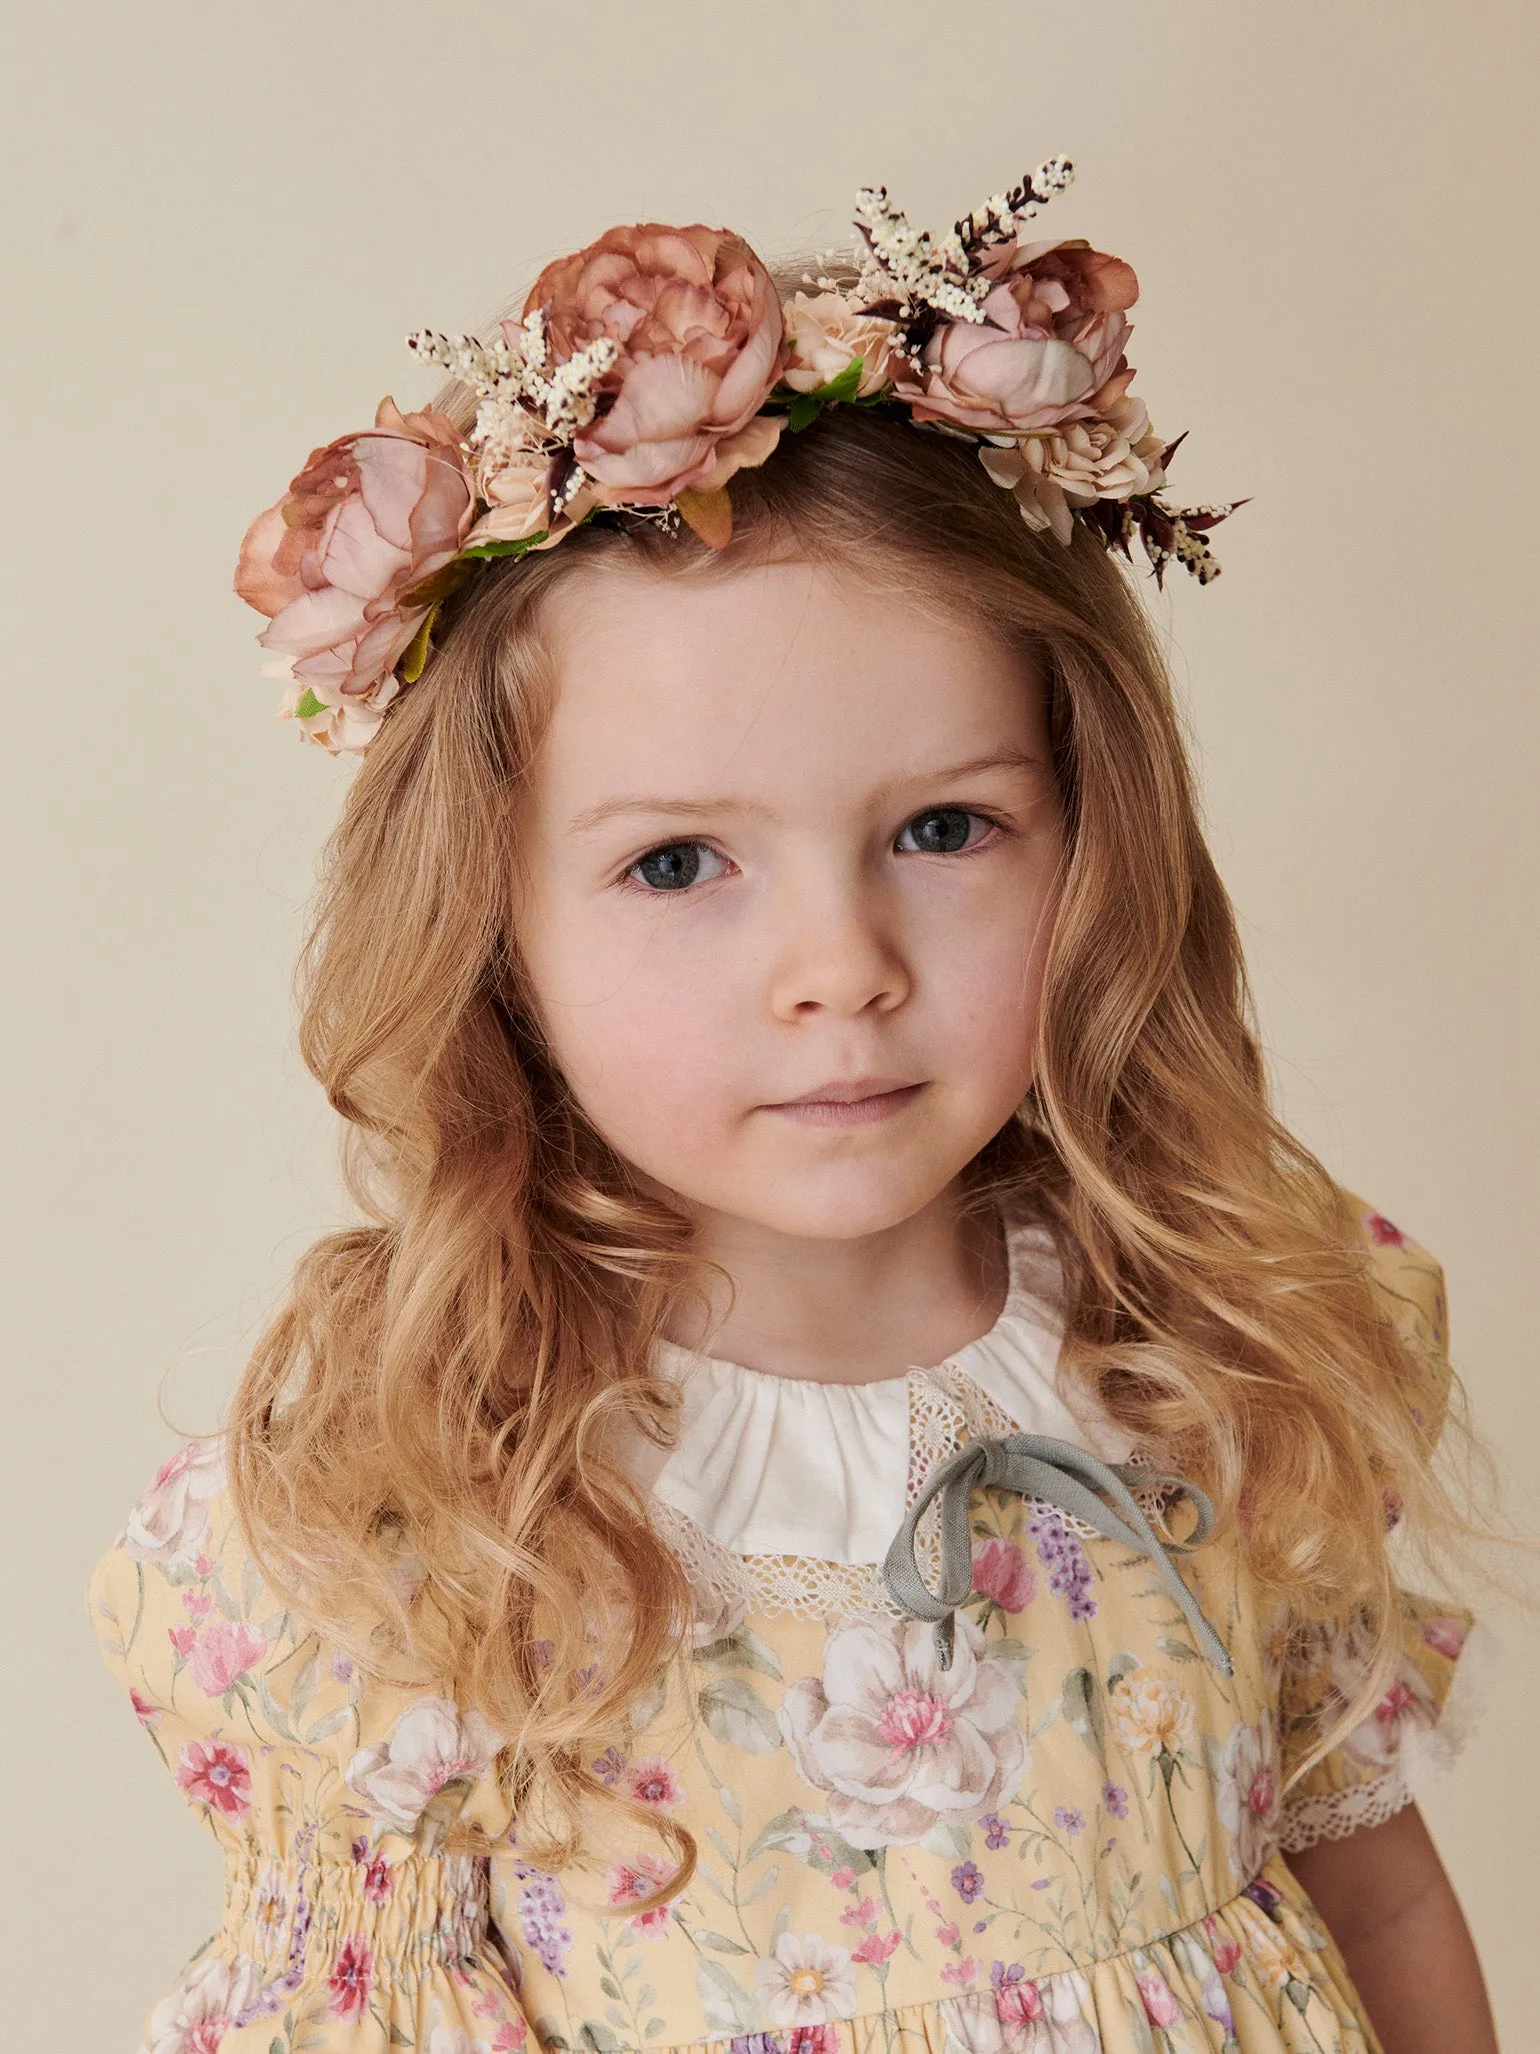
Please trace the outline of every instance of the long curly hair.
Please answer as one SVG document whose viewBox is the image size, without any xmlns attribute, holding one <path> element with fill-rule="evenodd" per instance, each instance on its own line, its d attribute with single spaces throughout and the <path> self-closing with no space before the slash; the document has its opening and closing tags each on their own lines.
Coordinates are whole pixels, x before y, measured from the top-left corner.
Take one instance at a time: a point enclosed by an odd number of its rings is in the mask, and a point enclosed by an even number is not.
<svg viewBox="0 0 1540 2054">
<path fill-rule="evenodd" d="M 507 1739 L 500 1763 L 526 1845 L 555 1867 L 579 1854 L 589 1804 L 629 1804 L 595 1778 L 593 1760 L 658 1686 L 687 1636 L 691 1606 L 682 1573 L 612 1448 L 617 1424 L 666 1441 L 677 1394 L 651 1363 L 652 1343 L 701 1280 L 684 1211 L 649 1195 L 573 1099 L 539 1032 L 514 929 L 521 793 L 542 738 L 553 675 L 542 610 L 555 587 L 617 560 L 682 581 L 729 577 L 744 564 L 803 558 L 991 624 L 1044 674 L 1066 831 L 1065 871 L 1042 997 L 1035 1080 L 1027 1099 L 966 1172 L 965 1204 L 1047 1223 L 1067 1279 L 1065 1369 L 1125 1430 L 1207 1489 L 1259 1587 L 1302 1618 L 1366 1608 L 1388 1662 L 1396 1610 L 1384 1505 L 1392 1492 L 1410 1525 L 1435 1538 L 1458 1525 L 1411 1404 L 1404 1346 L 1377 1303 L 1344 1195 L 1271 1113 L 1233 913 L 1205 844 L 1167 668 L 1129 570 L 1078 523 L 1071 547 L 1028 530 L 967 443 L 862 409 L 837 407 L 733 483 L 734 539 L 721 553 L 643 517 L 589 524 L 551 551 L 485 570 L 444 616 L 429 666 L 393 707 L 348 792 L 328 849 L 315 923 L 300 964 L 303 1056 L 344 1122 L 345 1173 L 363 1222 L 311 1247 L 245 1369 L 229 1424 L 233 1493 L 248 1545 L 306 1612 L 366 1658 L 449 1683 Z M 694 1857 L 688 1835 L 667 1823 L 681 1885 Z M 1342 1723 L 1372 1704 L 1382 1665 Z M 463 388 L 441 403 L 469 419 Z"/>
</svg>

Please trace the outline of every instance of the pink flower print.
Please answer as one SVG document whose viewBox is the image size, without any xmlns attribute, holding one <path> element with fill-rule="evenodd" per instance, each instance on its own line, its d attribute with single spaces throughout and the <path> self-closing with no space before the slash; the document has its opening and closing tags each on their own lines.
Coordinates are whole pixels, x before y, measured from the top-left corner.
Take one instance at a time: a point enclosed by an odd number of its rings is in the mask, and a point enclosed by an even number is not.
<svg viewBox="0 0 1540 2054">
<path fill-rule="evenodd" d="M 209 1698 L 219 1698 L 250 1671 L 267 1650 L 266 1638 L 259 1628 L 246 1622 L 220 1620 L 203 1629 L 191 1654 L 191 1673 L 196 1686 Z"/>
<path fill-rule="evenodd" d="M 196 1556 L 194 1565 L 196 1574 L 201 1578 L 206 1579 L 212 1575 L 214 1565 L 212 1560 L 207 1554 L 200 1552 Z"/>
<path fill-rule="evenodd" d="M 189 1442 L 162 1465 L 153 1483 L 129 1515 L 121 1543 L 131 1558 L 170 1571 L 182 1571 L 208 1559 L 203 1544 L 211 1528 L 210 1502 L 224 1486 L 224 1462 L 218 1439 Z"/>
<path fill-rule="evenodd" d="M 190 1626 L 168 1628 L 168 1637 L 179 1664 L 186 1662 L 194 1648 L 197 1636 L 195 1627 Z"/>
<path fill-rule="evenodd" d="M 943 1946 L 954 1949 L 960 1946 L 960 1929 L 956 1921 L 948 1921 L 937 1928 L 936 1938 Z"/>
<path fill-rule="evenodd" d="M 832 2025 L 805 2025 L 794 2027 L 787 2035 L 788 2054 L 836 2054 L 839 2042 L 838 2033 Z"/>
<path fill-rule="evenodd" d="M 367 1902 L 378 1904 L 388 1901 L 392 1888 L 392 1874 L 389 1862 L 382 1855 L 377 1855 L 365 1868 L 363 1880 L 363 1892 Z"/>
<path fill-rule="evenodd" d="M 924 1746 L 943 1742 L 951 1732 L 953 1720 L 949 1707 L 937 1697 L 915 1690 L 907 1690 L 897 1694 L 888 1701 L 877 1723 L 877 1734 L 895 1754 L 902 1754 Z"/>
<path fill-rule="evenodd" d="M 1230 1973 L 1240 1961 L 1243 1951 L 1239 1942 L 1222 1931 L 1217 1922 L 1211 1915 L 1202 1921 L 1202 1928 L 1215 1968 L 1221 1975 Z"/>
<path fill-rule="evenodd" d="M 610 1906 L 618 1906 L 649 1896 L 672 1879 L 674 1871 L 658 1856 L 643 1852 L 631 1862 L 614 1864 L 605 1872 Z M 666 1902 L 634 1915 L 626 1921 L 629 1928 L 647 1938 L 657 1938 L 668 1928 L 673 1916 L 672 1904 Z"/>
<path fill-rule="evenodd" d="M 1459 1657 L 1467 1639 L 1468 1629 L 1464 1621 L 1447 1617 L 1435 1617 L 1423 1621 L 1422 1635 L 1424 1643 L 1452 1662 Z"/>
<path fill-rule="evenodd" d="M 1159 2028 L 1168 2029 L 1180 2023 L 1183 2015 L 1179 2004 L 1164 1977 L 1159 1971 L 1152 1969 L 1136 1975 L 1135 1979 L 1148 2018 L 1151 2024 Z"/>
<path fill-rule="evenodd" d="M 174 1775 L 179 1788 L 191 1799 L 233 1819 L 250 1810 L 251 1786 L 249 1759 L 242 1747 L 221 1742 L 187 1741 L 181 1747 Z"/>
<path fill-rule="evenodd" d="M 671 1810 L 683 1801 L 684 1794 L 669 1764 L 659 1757 L 650 1757 L 634 1763 L 628 1772 L 627 1781 L 631 1795 L 642 1803 L 664 1810 Z"/>
<path fill-rule="evenodd" d="M 1364 1224 L 1373 1241 L 1381 1246 L 1405 1247 L 1408 1237 L 1386 1217 L 1375 1211 L 1365 1216 Z"/>
<path fill-rule="evenodd" d="M 941 1973 L 943 1982 L 959 1988 L 969 1988 L 976 1980 L 979 1973 L 979 1965 L 972 1955 L 967 1955 L 959 1963 L 950 1963 L 943 1967 Z"/>
<path fill-rule="evenodd" d="M 841 1914 L 841 1922 L 848 1925 L 870 1928 L 875 1925 L 878 1916 L 876 1902 L 869 1897 L 864 1897 L 857 1903 L 845 1909 Z"/>
<path fill-rule="evenodd" d="M 1022 1964 L 996 1961 L 991 1966 L 990 1979 L 995 1998 L 996 2013 L 1000 2023 L 1008 2027 L 1024 2026 L 1042 2018 L 1044 2009 L 1041 1993 L 1036 1982 L 1027 1977 Z"/>
<path fill-rule="evenodd" d="M 972 1860 L 956 1865 L 951 1872 L 951 1882 L 965 1904 L 972 1904 L 984 1889 L 984 1877 Z"/>
<path fill-rule="evenodd" d="M 207 1591 L 189 1588 L 183 1592 L 183 1606 L 189 1617 L 195 1622 L 201 1622 L 208 1615 L 212 1608 L 213 1601 Z"/>
<path fill-rule="evenodd" d="M 129 1694 L 134 1712 L 141 1724 L 147 1729 L 162 1715 L 162 1709 L 143 1697 L 137 1690 L 130 1688 Z"/>
<path fill-rule="evenodd" d="M 1408 1710 L 1415 1706 L 1416 1700 L 1412 1691 L 1404 1680 L 1399 1679 L 1392 1683 L 1376 1707 L 1374 1716 L 1382 1725 L 1391 1726 Z"/>
<path fill-rule="evenodd" d="M 1008 1613 L 1018 1613 L 1026 1609 L 1035 1592 L 1035 1576 L 1020 1548 L 1013 1543 L 992 1539 L 973 1549 L 973 1589 Z"/>
<path fill-rule="evenodd" d="M 852 1951 L 852 1960 L 874 1967 L 884 1964 L 897 1949 L 900 1943 L 900 1934 L 894 1929 L 885 1938 L 873 1932 L 868 1934 Z"/>
<path fill-rule="evenodd" d="M 832 1872 L 829 1879 L 831 1883 L 837 1890 L 844 1891 L 850 1889 L 855 1881 L 854 1872 L 847 1867 L 841 1867 Z"/>
<path fill-rule="evenodd" d="M 491 2043 L 493 2054 L 519 2054 L 525 2045 L 528 2030 L 523 2019 L 503 2021 L 497 2028 Z"/>
<path fill-rule="evenodd" d="M 360 2020 L 366 2013 L 373 1982 L 374 1961 L 372 1951 L 362 1939 L 355 1936 L 345 1941 L 338 1954 L 335 1967 L 327 1982 L 329 2014 L 336 2019 Z"/>
</svg>

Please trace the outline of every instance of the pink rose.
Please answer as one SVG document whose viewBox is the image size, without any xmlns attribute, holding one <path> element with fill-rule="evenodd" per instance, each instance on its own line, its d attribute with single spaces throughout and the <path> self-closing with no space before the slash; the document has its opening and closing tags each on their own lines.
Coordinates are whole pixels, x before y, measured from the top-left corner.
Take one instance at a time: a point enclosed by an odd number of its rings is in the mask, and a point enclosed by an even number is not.
<svg viewBox="0 0 1540 2054">
<path fill-rule="evenodd" d="M 893 323 L 867 314 L 846 294 L 824 291 L 811 296 L 799 291 L 783 308 L 790 354 L 783 375 L 785 385 L 805 394 L 836 379 L 859 359 L 861 367 L 854 397 L 868 397 L 892 382 L 895 366 L 892 354 Z"/>
<path fill-rule="evenodd" d="M 290 658 L 295 684 L 328 706 L 364 698 L 386 682 L 429 610 L 424 603 L 404 604 L 405 595 L 458 555 L 472 520 L 473 492 L 467 459 L 450 421 L 430 409 L 403 416 L 389 397 L 379 404 L 373 430 L 347 436 L 314 451 L 283 500 L 258 517 L 244 539 L 234 582 L 237 595 L 271 619 L 260 644 Z"/>
<path fill-rule="evenodd" d="M 592 245 L 552 264 L 538 278 L 525 305 L 525 318 L 543 309 L 552 353 L 561 360 L 604 336 L 618 343 L 619 357 L 602 382 L 599 412 L 575 437 L 574 453 L 608 503 L 664 505 L 682 491 L 714 492 L 741 466 L 763 463 L 779 437 L 781 421 L 756 418 L 778 377 L 785 351 L 781 303 L 768 272 L 741 237 L 698 225 L 682 228 L 641 224 L 614 227 Z"/>
<path fill-rule="evenodd" d="M 1051 428 L 1102 412 L 1123 396 L 1132 378 L 1122 354 L 1130 328 L 1124 311 L 1137 300 L 1137 278 L 1127 263 L 1076 240 L 1015 246 L 1004 251 L 990 265 L 996 280 L 982 304 L 983 322 L 942 321 L 924 347 L 920 372 L 901 364 L 895 393 L 909 403 L 916 421 L 943 421 L 984 433 L 1014 435 Z"/>
<path fill-rule="evenodd" d="M 1456 1660 L 1462 1652 L 1469 1631 L 1465 1622 L 1452 1617 L 1434 1617 L 1423 1621 L 1422 1636 L 1425 1644 L 1450 1661 Z"/>
<path fill-rule="evenodd" d="M 1030 1603 L 1035 1591 L 1035 1576 L 1020 1548 L 1012 1543 L 992 1539 L 973 1550 L 973 1588 L 1008 1613 L 1020 1613 Z"/>
<path fill-rule="evenodd" d="M 209 1698 L 222 1697 L 267 1652 L 267 1641 L 260 1629 L 246 1622 L 220 1620 L 202 1630 L 191 1652 L 191 1672 L 195 1685 Z"/>
</svg>

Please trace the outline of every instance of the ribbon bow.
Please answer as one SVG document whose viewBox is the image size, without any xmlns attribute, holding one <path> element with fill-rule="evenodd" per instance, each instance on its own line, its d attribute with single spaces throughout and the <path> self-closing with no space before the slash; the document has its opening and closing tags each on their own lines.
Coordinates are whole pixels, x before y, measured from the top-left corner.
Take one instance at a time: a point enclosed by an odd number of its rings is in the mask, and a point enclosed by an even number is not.
<svg viewBox="0 0 1540 2054">
<path fill-rule="evenodd" d="M 974 1439 L 934 1467 L 884 1558 L 883 1578 L 893 1602 L 909 1617 L 935 1622 L 937 1652 L 943 1669 L 952 1665 L 956 1611 L 972 1590 L 971 1495 L 975 1488 L 1006 1489 L 1060 1508 L 1106 1537 L 1147 1556 L 1174 1602 L 1179 1606 L 1208 1662 L 1225 1675 L 1234 1674 L 1230 1655 L 1175 1567 L 1172 1555 L 1189 1553 L 1210 1537 L 1215 1517 L 1208 1496 L 1183 1478 L 1122 1465 L 1113 1468 L 1070 1442 L 1019 1432 L 1005 1437 Z M 1176 1489 L 1194 1505 L 1198 1523 L 1189 1541 L 1162 1543 L 1127 1486 L 1130 1481 Z M 940 1495 L 941 1576 L 939 1592 L 931 1592 L 920 1572 L 915 1554 L 918 1522 Z"/>
</svg>

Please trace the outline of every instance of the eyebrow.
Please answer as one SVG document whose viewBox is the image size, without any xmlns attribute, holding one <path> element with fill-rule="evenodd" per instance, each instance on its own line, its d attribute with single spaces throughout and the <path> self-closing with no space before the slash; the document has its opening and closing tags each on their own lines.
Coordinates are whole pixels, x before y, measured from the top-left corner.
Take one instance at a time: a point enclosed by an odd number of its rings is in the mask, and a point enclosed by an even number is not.
<svg viewBox="0 0 1540 2054">
<path fill-rule="evenodd" d="M 647 814 L 686 819 L 727 812 L 762 818 L 770 818 L 772 809 L 757 801 L 727 796 L 700 799 L 639 795 L 609 799 L 576 815 L 569 824 L 569 833 L 588 833 L 617 815 Z M 1006 750 L 992 753 L 941 769 L 914 771 L 878 787 L 877 797 L 886 798 L 908 785 L 954 783 L 967 777 L 998 770 L 1041 770 L 1044 759 L 1025 750 Z"/>
</svg>

